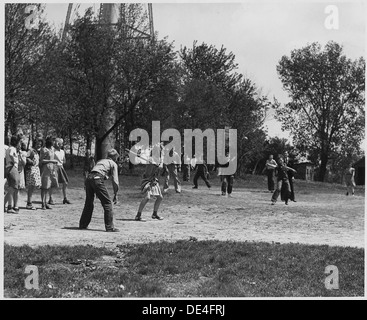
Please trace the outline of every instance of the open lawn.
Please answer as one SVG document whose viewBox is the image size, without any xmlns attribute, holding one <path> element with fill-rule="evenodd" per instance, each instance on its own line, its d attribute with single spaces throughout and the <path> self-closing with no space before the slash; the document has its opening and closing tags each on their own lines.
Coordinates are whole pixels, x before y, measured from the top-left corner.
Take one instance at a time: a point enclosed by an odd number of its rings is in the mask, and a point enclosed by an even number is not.
<svg viewBox="0 0 367 320">
<path fill-rule="evenodd" d="M 56 203 L 51 210 L 40 210 L 40 190 L 34 196 L 36 211 L 25 210 L 27 192 L 23 191 L 20 197 L 20 214 L 5 214 L 4 223 L 6 229 L 5 236 L 6 243 L 14 245 L 81 245 L 90 244 L 101 247 L 125 243 L 141 243 L 153 241 L 172 241 L 188 239 L 192 237 L 203 240 L 263 241 L 267 242 L 317 244 L 358 247 L 364 247 L 364 189 L 357 189 L 356 196 L 346 196 L 343 186 L 318 183 L 309 183 L 299 180 L 295 182 L 296 197 L 297 203 L 291 202 L 287 206 L 279 200 L 273 207 L 270 201 L 271 195 L 266 189 L 266 177 L 248 175 L 244 180 L 235 180 L 233 198 L 221 197 L 219 178 L 213 176 L 211 180 L 213 187 L 209 190 L 200 179 L 198 190 L 192 189 L 190 181 L 183 183 L 181 194 L 177 194 L 172 187 L 164 198 L 159 212 L 165 219 L 161 221 L 152 220 L 153 201 L 147 204 L 142 216 L 147 222 L 138 222 L 134 220 L 141 197 L 139 186 L 140 182 L 139 176 L 120 176 L 119 202 L 115 207 L 115 225 L 122 232 L 116 233 L 105 233 L 102 207 L 97 199 L 89 230 L 79 231 L 78 226 L 85 199 L 81 171 L 69 172 L 70 182 L 67 195 L 72 204 L 63 206 L 61 189 L 57 191 L 54 197 Z"/>
<path fill-rule="evenodd" d="M 104 228 L 102 207 L 96 199 L 94 216 L 88 230 L 78 230 L 78 223 L 84 203 L 84 195 L 82 175 L 79 171 L 69 171 L 70 183 L 67 195 L 73 204 L 63 206 L 61 189 L 56 192 L 54 198 L 56 202 L 52 210 L 41 210 L 39 202 L 35 204 L 38 210 L 30 211 L 25 209 L 26 193 L 22 191 L 19 214 L 5 214 L 4 236 L 5 240 L 4 270 L 5 292 L 6 297 L 246 297 L 265 297 L 364 296 L 364 189 L 358 188 L 354 197 L 346 196 L 344 186 L 308 182 L 296 180 L 295 185 L 297 203 L 292 202 L 287 206 L 280 201 L 274 206 L 270 205 L 271 194 L 266 190 L 266 180 L 264 176 L 247 176 L 242 180 L 235 180 L 233 198 L 221 197 L 219 178 L 212 176 L 211 181 L 213 186 L 209 191 L 199 179 L 199 189 L 193 190 L 189 182 L 183 183 L 182 194 L 176 194 L 172 187 L 162 202 L 160 213 L 165 219 L 160 221 L 150 219 L 154 201 L 148 204 L 142 216 L 147 222 L 137 222 L 133 220 L 141 198 L 139 191 L 140 176 L 120 176 L 119 204 L 115 206 L 115 223 L 120 233 L 105 233 Z M 24 288 L 25 270 L 26 265 L 35 265 L 39 267 L 40 290 L 28 290 Z M 325 268 L 329 265 L 335 265 L 339 272 L 339 290 L 329 290 L 325 289 Z M 39 201 L 39 191 L 34 195 L 34 200 Z"/>
</svg>

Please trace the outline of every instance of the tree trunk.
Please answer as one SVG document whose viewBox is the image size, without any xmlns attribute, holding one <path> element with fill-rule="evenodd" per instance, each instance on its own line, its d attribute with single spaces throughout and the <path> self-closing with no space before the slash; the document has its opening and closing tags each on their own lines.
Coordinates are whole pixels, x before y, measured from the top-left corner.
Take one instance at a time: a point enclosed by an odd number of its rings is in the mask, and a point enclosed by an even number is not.
<svg viewBox="0 0 367 320">
<path fill-rule="evenodd" d="M 71 130 L 69 131 L 69 135 L 70 151 L 70 169 L 74 169 L 74 165 L 73 152 L 73 142 Z"/>
<path fill-rule="evenodd" d="M 103 153 L 102 150 L 102 140 L 98 137 L 96 138 L 95 151 L 95 158 L 96 162 L 101 159 L 103 158 L 102 153 Z"/>
<path fill-rule="evenodd" d="M 328 153 L 324 151 L 325 152 L 321 152 L 321 161 L 318 180 L 322 182 L 324 182 L 327 170 L 328 157 Z"/>
</svg>

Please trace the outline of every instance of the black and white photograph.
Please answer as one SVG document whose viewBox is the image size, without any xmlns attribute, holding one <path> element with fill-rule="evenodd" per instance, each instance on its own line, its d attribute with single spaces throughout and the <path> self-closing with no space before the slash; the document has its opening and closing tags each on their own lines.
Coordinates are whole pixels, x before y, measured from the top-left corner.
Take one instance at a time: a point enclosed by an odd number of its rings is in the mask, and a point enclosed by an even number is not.
<svg viewBox="0 0 367 320">
<path fill-rule="evenodd" d="M 367 30 L 367 2 L 362 0 L 310 1 L 265 0 L 178 2 L 151 2 L 69 3 L 58 1 L 46 1 L 42 3 L 8 2 L 1 4 L 2 101 L 3 181 L 3 277 L 2 300 L 122 300 L 140 303 L 130 306 L 134 318 L 234 317 L 229 302 L 255 299 L 298 300 L 363 299 L 365 294 L 365 65 Z"/>
</svg>

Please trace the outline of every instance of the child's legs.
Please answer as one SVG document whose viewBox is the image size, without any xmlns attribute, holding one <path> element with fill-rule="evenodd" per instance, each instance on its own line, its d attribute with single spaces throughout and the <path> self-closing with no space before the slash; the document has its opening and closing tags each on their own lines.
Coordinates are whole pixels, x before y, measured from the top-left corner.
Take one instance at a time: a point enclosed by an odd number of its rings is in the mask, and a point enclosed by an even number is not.
<svg viewBox="0 0 367 320">
<path fill-rule="evenodd" d="M 227 177 L 225 176 L 221 176 L 221 190 L 224 195 L 227 191 Z"/>
<path fill-rule="evenodd" d="M 7 202 L 8 206 L 8 207 L 12 207 L 13 205 L 13 200 L 14 188 L 10 187 L 9 186 L 7 194 L 5 196 L 4 201 L 5 205 Z"/>
<path fill-rule="evenodd" d="M 67 182 L 64 182 L 62 188 L 63 196 L 65 200 L 67 198 L 66 193 L 67 186 Z"/>
<path fill-rule="evenodd" d="M 163 199 L 164 198 L 160 195 L 158 196 L 157 196 L 154 206 L 154 211 L 157 212 L 161 203 Z"/>
<path fill-rule="evenodd" d="M 274 202 L 276 202 L 278 198 L 282 188 L 282 184 L 283 184 L 282 180 L 278 180 L 280 181 L 277 181 L 277 187 L 272 196 L 272 199 L 270 199 Z"/>
<path fill-rule="evenodd" d="M 195 187 L 198 187 L 198 182 L 199 174 L 197 171 L 194 176 L 193 182 Z"/>
<path fill-rule="evenodd" d="M 13 201 L 14 203 L 13 207 L 17 208 L 18 206 L 18 197 L 19 191 L 18 189 L 14 189 L 13 197 Z"/>
<path fill-rule="evenodd" d="M 139 216 L 142 212 L 144 208 L 149 201 L 150 199 L 150 195 L 148 191 L 145 197 L 144 197 L 140 203 L 138 210 L 138 214 Z"/>
<path fill-rule="evenodd" d="M 27 195 L 27 203 L 31 203 L 32 201 L 32 197 L 34 190 L 34 186 L 28 186 Z"/>
<path fill-rule="evenodd" d="M 228 176 L 227 179 L 228 183 L 227 190 L 228 194 L 231 194 L 232 193 L 233 185 L 233 176 Z"/>
<path fill-rule="evenodd" d="M 42 188 L 41 191 L 41 199 L 42 205 L 45 205 L 47 201 L 47 194 L 49 193 L 49 189 L 46 189 Z"/>
</svg>

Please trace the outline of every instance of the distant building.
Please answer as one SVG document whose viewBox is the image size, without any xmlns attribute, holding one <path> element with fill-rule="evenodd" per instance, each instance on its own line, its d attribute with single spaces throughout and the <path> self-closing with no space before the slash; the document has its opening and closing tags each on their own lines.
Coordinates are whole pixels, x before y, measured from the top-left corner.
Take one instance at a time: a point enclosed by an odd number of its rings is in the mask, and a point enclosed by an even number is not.
<svg viewBox="0 0 367 320">
<path fill-rule="evenodd" d="M 293 176 L 297 179 L 300 179 L 308 181 L 314 181 L 315 167 L 315 166 L 313 163 L 309 162 L 304 162 L 300 163 L 294 164 L 294 169 L 298 172 Z"/>
<path fill-rule="evenodd" d="M 360 159 L 360 160 L 353 164 L 353 166 L 355 169 L 355 181 L 356 185 L 365 185 L 365 157 L 364 157 Z"/>
</svg>

